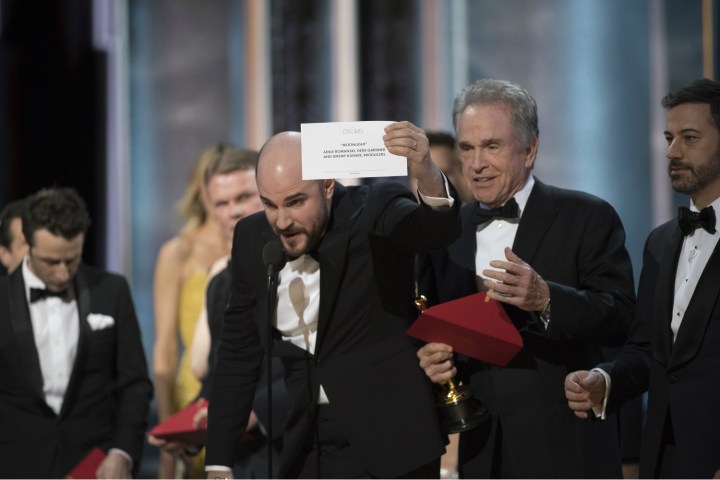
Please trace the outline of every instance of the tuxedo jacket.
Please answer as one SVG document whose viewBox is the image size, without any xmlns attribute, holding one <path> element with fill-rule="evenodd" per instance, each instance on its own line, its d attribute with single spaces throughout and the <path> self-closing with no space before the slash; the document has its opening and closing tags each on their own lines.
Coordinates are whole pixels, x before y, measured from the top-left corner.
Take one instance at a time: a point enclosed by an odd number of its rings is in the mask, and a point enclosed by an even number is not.
<svg viewBox="0 0 720 480">
<path fill-rule="evenodd" d="M 313 416 L 322 384 L 343 431 L 371 474 L 378 477 L 396 477 L 441 457 L 445 438 L 440 433 L 431 385 L 419 366 L 416 355 L 417 348 L 404 332 L 416 315 L 413 304 L 413 265 L 415 253 L 448 244 L 460 234 L 457 208 L 434 209 L 418 204 L 408 189 L 395 181 L 367 186 L 346 188 L 336 183 L 328 226 L 319 246 L 320 280 L 320 300 L 317 337 L 314 355 L 288 342 L 282 341 L 277 331 L 273 331 L 273 354 L 280 357 L 284 364 L 289 401 L 280 477 L 288 475 L 313 428 Z M 230 304 L 226 313 L 210 405 L 206 465 L 230 465 L 233 450 L 245 426 L 267 339 L 268 304 L 266 268 L 261 259 L 261 251 L 268 241 L 277 239 L 262 212 L 240 221 L 235 229 L 231 264 L 233 280 Z"/>
<path fill-rule="evenodd" d="M 630 258 L 624 246 L 625 234 L 620 220 L 610 204 L 588 194 L 553 187 L 536 180 L 520 220 L 512 249 L 549 284 L 551 299 L 551 318 L 547 330 L 536 312 L 526 312 L 504 304 L 505 309 L 522 336 L 524 347 L 506 367 L 494 366 L 471 359 L 457 358 L 458 374 L 490 412 L 490 420 L 460 437 L 460 469 L 466 478 L 488 478 L 499 474 L 498 458 L 511 466 L 518 478 L 612 478 L 621 475 L 616 423 L 579 420 L 568 408 L 563 389 L 565 375 L 575 370 L 592 368 L 604 357 L 603 347 L 621 345 L 627 337 L 634 307 L 634 288 Z M 463 231 L 461 238 L 446 249 L 426 256 L 421 269 L 422 293 L 429 297 L 430 305 L 477 293 L 475 265 L 476 227 L 470 220 L 476 204 L 465 204 L 461 211 Z"/>
<path fill-rule="evenodd" d="M 253 410 L 266 430 L 272 432 L 274 451 L 274 464 L 279 464 L 279 453 L 282 447 L 282 436 L 287 410 L 287 395 L 285 386 L 283 366 L 279 358 L 274 358 L 272 362 L 270 385 L 272 390 L 272 410 L 268 406 L 268 376 L 267 363 L 263 362 L 255 393 L 253 404 Z M 232 276 L 229 268 L 225 268 L 212 278 L 208 285 L 206 296 L 206 307 L 211 340 L 211 346 L 209 362 L 210 368 L 207 376 L 203 381 L 201 396 L 210 400 L 212 389 L 212 380 L 215 370 L 222 326 L 224 315 L 229 301 Z M 260 434 L 256 433 L 245 438 L 237 457 L 248 463 L 247 457 L 256 457 L 266 469 L 259 477 L 267 477 L 266 464 L 261 462 L 267 455 L 265 448 L 258 449 L 258 443 L 266 443 L 256 438 Z M 272 429 L 267 428 L 272 418 Z"/>
<path fill-rule="evenodd" d="M 45 401 L 41 368 L 34 338 L 21 267 L 8 277 L 0 279 L 0 451 L 0 470 L 3 476 L 11 478 L 62 478 L 96 446 L 102 449 L 119 448 L 129 453 L 137 467 L 140 460 L 152 387 L 149 379 L 137 320 L 127 283 L 122 277 L 81 264 L 74 279 L 74 286 L 80 323 L 76 357 L 60 413 L 56 415 Z M 87 318 L 91 313 L 112 317 L 114 324 L 94 330 Z"/>
<path fill-rule="evenodd" d="M 608 405 L 609 410 L 615 409 L 627 399 L 637 395 L 648 389 L 648 410 L 642 440 L 640 466 L 640 478 L 653 478 L 659 475 L 657 468 L 666 421 L 672 425 L 676 451 L 674 464 L 681 478 L 711 478 L 720 467 L 720 245 L 716 246 L 700 278 L 682 321 L 674 343 L 671 322 L 675 288 L 675 278 L 678 262 L 687 260 L 680 257 L 683 236 L 675 219 L 655 229 L 649 236 L 645 245 L 642 270 L 638 292 L 638 300 L 631 338 L 612 363 L 600 366 L 611 374 L 612 387 Z"/>
</svg>

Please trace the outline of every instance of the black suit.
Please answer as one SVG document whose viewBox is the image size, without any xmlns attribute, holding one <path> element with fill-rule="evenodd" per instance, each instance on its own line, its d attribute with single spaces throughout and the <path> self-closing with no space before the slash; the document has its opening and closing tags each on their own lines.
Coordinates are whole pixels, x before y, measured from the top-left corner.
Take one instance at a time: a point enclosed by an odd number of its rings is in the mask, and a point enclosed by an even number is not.
<svg viewBox="0 0 720 480">
<path fill-rule="evenodd" d="M 392 181 L 370 186 L 345 188 L 336 183 L 329 223 L 320 245 L 320 304 L 315 355 L 281 339 L 276 330 L 273 350 L 284 362 L 290 406 L 286 425 L 281 476 L 286 476 L 297 461 L 306 438 L 312 430 L 320 383 L 324 388 L 344 433 L 370 473 L 379 477 L 396 477 L 441 457 L 444 449 L 430 384 L 417 362 L 416 347 L 404 333 L 411 320 L 417 316 L 413 304 L 413 260 L 416 251 L 441 247 L 460 235 L 456 208 L 435 210 L 417 203 L 406 187 Z M 243 429 L 251 406 L 253 390 L 258 378 L 267 332 L 266 268 L 261 259 L 261 251 L 267 242 L 275 238 L 263 212 L 239 221 L 234 234 L 232 270 L 233 282 L 230 306 L 226 315 L 210 407 L 207 465 L 230 465 L 233 449 Z"/>
<path fill-rule="evenodd" d="M 263 427 L 268 425 L 272 417 L 273 476 L 276 476 L 282 447 L 282 436 L 287 408 L 287 401 L 283 367 L 279 359 L 274 358 L 272 364 L 271 379 L 272 399 L 272 415 L 268 409 L 268 383 L 266 361 L 263 364 L 254 396 L 253 409 Z M 211 350 L 209 356 L 209 371 L 203 383 L 200 396 L 210 400 L 213 378 L 224 315 L 230 296 L 232 275 L 229 268 L 225 268 L 212 278 L 208 285 L 206 296 L 207 317 L 211 340 Z M 265 434 L 261 433 L 258 427 L 244 436 L 235 463 L 234 474 L 235 478 L 267 478 L 267 449 L 269 445 Z"/>
<path fill-rule="evenodd" d="M 595 422 L 578 420 L 567 407 L 563 389 L 564 375 L 580 368 L 590 368 L 603 358 L 601 345 L 619 345 L 626 339 L 634 304 L 634 291 L 631 262 L 624 246 L 624 231 L 616 213 L 606 202 L 584 193 L 555 188 L 536 181 L 520 220 L 512 250 L 548 282 L 552 303 L 551 319 L 547 331 L 536 312 L 528 313 L 507 305 L 505 309 L 522 335 L 524 347 L 507 367 L 502 368 L 462 358 L 457 361 L 460 374 L 491 413 L 490 421 L 460 436 L 460 471 L 468 479 L 514 474 L 519 478 L 602 477 L 609 478 L 621 475 L 616 422 Z M 477 292 L 475 277 L 476 226 L 470 221 L 475 204 L 467 204 L 462 207 L 463 236 L 446 250 L 428 255 L 422 269 L 422 289 L 432 304 L 447 301 Z"/>
<path fill-rule="evenodd" d="M 94 447 L 122 449 L 132 457 L 136 466 L 140 460 L 152 387 L 149 379 L 137 321 L 127 283 L 122 277 L 81 264 L 73 281 L 80 322 L 76 358 L 59 416 L 45 403 L 42 374 L 34 338 L 21 267 L 8 277 L 0 279 L 0 412 L 0 472 L 5 477 L 62 478 Z M 112 316 L 115 326 L 93 331 L 87 320 L 90 313 Z"/>
<path fill-rule="evenodd" d="M 714 250 L 702 274 L 684 316 L 675 341 L 670 327 L 675 291 L 675 275 L 683 240 L 677 221 L 673 220 L 657 228 L 649 235 L 644 249 L 643 266 L 638 293 L 638 301 L 631 339 L 612 363 L 600 366 L 611 374 L 612 386 L 607 409 L 613 410 L 628 398 L 639 394 L 649 387 L 647 417 L 642 439 L 640 466 L 640 478 L 659 477 L 661 473 L 658 469 L 670 431 L 674 437 L 675 455 L 671 475 L 680 478 L 711 478 L 720 467 L 720 304 L 720 243 Z"/>
</svg>

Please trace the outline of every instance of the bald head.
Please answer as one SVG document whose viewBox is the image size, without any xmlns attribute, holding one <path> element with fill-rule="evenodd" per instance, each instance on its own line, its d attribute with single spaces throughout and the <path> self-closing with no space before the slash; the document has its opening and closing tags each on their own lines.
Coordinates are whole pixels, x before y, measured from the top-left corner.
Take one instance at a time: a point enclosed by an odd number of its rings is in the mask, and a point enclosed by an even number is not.
<svg viewBox="0 0 720 480">
<path fill-rule="evenodd" d="M 292 132 L 288 131 L 279 133 L 271 137 L 263 146 L 260 152 L 260 158 L 258 163 L 257 178 L 258 184 L 261 183 L 280 181 L 287 184 L 293 184 L 302 180 L 301 147 L 301 136 L 299 132 Z"/>
</svg>

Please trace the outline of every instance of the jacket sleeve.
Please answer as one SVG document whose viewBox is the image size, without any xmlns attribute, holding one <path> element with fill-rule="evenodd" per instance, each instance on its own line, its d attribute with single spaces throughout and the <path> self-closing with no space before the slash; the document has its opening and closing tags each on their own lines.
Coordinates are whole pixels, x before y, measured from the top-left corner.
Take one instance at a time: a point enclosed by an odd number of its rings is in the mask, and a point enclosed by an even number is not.
<svg viewBox="0 0 720 480">
<path fill-rule="evenodd" d="M 116 372 L 115 393 L 117 411 L 115 429 L 111 446 L 127 452 L 133 459 L 136 464 L 140 461 L 147 424 L 147 416 L 152 395 L 152 385 L 149 378 L 138 322 L 127 282 L 123 279 L 118 279 L 117 295 L 116 299 L 118 315 L 117 324 Z"/>
</svg>

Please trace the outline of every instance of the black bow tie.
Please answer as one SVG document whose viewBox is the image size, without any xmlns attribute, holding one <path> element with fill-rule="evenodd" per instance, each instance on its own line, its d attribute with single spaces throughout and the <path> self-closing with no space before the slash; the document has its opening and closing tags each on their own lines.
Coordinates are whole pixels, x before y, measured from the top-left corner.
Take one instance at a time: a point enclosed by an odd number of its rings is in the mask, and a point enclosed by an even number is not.
<svg viewBox="0 0 720 480">
<path fill-rule="evenodd" d="M 54 296 L 59 298 L 64 301 L 67 301 L 68 297 L 68 289 L 56 292 L 41 288 L 30 288 L 30 302 L 33 303 L 45 298 Z"/>
<path fill-rule="evenodd" d="M 482 207 L 478 204 L 475 209 L 472 216 L 472 222 L 477 225 L 481 224 L 488 221 L 496 218 L 515 219 L 519 218 L 519 208 L 516 199 L 512 198 L 501 207 L 493 209 L 487 209 Z"/>
<path fill-rule="evenodd" d="M 713 235 L 716 231 L 715 227 L 716 223 L 716 219 L 714 210 L 712 206 L 704 207 L 700 212 L 694 212 L 686 207 L 680 207 L 678 211 L 678 223 L 684 236 L 686 236 L 694 232 L 698 228 L 704 228 L 709 233 Z"/>
</svg>

